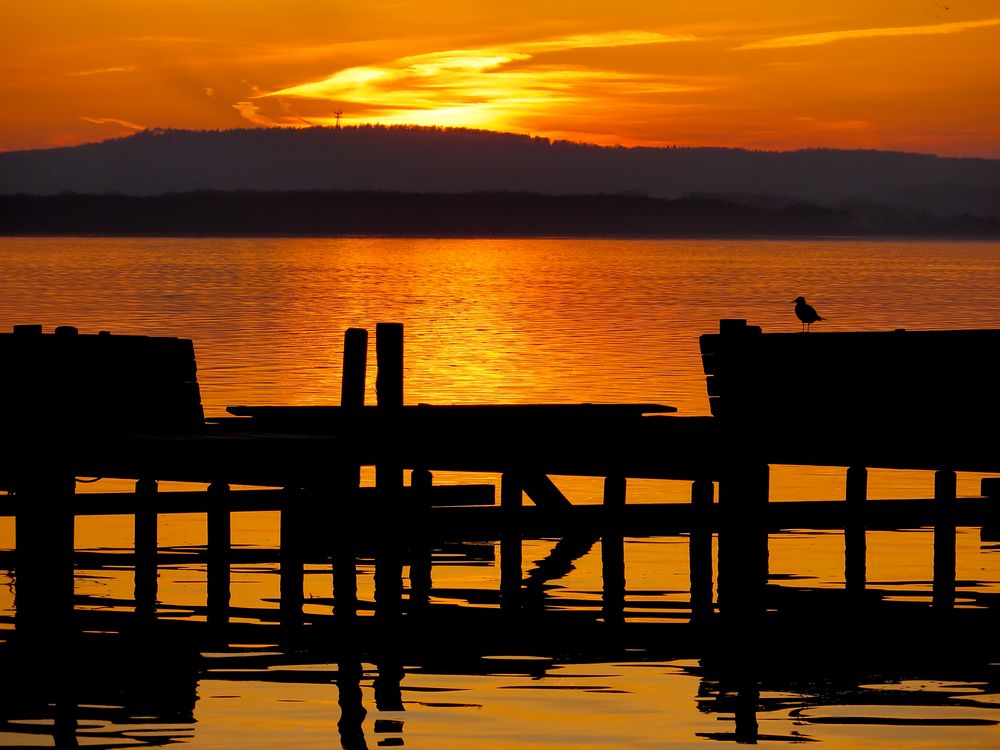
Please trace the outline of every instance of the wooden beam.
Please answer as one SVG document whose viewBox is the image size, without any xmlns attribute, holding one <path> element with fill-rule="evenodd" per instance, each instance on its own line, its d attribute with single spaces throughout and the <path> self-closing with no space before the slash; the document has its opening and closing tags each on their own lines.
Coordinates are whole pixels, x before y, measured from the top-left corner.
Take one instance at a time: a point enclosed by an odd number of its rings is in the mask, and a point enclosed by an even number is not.
<svg viewBox="0 0 1000 750">
<path fill-rule="evenodd" d="M 552 510 L 566 509 L 572 506 L 570 502 L 546 474 L 535 472 L 520 471 L 517 475 L 524 491 L 533 502 L 539 507 Z"/>
</svg>

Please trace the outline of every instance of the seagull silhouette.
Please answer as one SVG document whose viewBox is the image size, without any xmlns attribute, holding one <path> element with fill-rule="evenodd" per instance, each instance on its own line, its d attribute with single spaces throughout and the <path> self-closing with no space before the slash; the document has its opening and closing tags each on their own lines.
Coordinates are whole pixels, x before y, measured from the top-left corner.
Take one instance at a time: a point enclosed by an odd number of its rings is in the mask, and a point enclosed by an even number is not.
<svg viewBox="0 0 1000 750">
<path fill-rule="evenodd" d="M 800 296 L 794 300 L 796 317 L 802 322 L 802 332 L 808 332 L 812 323 L 824 320 L 811 305 L 807 304 L 804 297 Z"/>
</svg>

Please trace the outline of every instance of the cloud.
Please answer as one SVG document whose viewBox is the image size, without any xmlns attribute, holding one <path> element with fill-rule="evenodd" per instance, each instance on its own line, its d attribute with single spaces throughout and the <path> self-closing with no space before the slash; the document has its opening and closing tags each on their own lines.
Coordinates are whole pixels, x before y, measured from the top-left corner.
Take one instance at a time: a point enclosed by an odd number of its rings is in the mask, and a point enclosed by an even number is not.
<svg viewBox="0 0 1000 750">
<path fill-rule="evenodd" d="M 577 35 L 472 49 L 453 49 L 399 58 L 391 61 L 345 68 L 327 77 L 251 96 L 257 106 L 245 101 L 235 106 L 246 119 L 258 124 L 288 124 L 291 111 L 286 101 L 276 119 L 264 114 L 267 100 L 277 98 L 330 104 L 328 112 L 300 118 L 302 124 L 326 125 L 336 123 L 334 111 L 342 108 L 365 112 L 362 119 L 371 122 L 450 126 L 518 128 L 516 120 L 571 104 L 611 101 L 629 95 L 669 94 L 705 89 L 704 81 L 654 74 L 610 71 L 567 63 L 547 64 L 542 56 L 556 52 L 694 41 L 694 35 L 623 31 L 604 34 Z"/>
<path fill-rule="evenodd" d="M 216 91 L 211 87 L 205 87 L 204 92 L 207 97 L 214 98 L 216 97 Z"/>
<path fill-rule="evenodd" d="M 128 66 L 118 66 L 78 71 L 68 73 L 67 75 L 76 77 L 108 74 L 115 73 L 133 72 L 137 69 L 137 65 L 130 65 Z"/>
<path fill-rule="evenodd" d="M 954 34 L 969 30 L 1000 25 L 1000 17 L 975 21 L 969 21 L 917 26 L 891 27 L 845 30 L 786 36 L 751 42 L 736 48 L 742 50 L 787 48 L 822 45 L 848 40 L 887 37 Z"/>
<path fill-rule="evenodd" d="M 79 119 L 86 122 L 102 125 L 115 125 L 126 128 L 130 130 L 139 131 L 146 130 L 148 127 L 132 122 L 116 118 L 94 118 L 85 116 L 81 116 Z"/>
</svg>

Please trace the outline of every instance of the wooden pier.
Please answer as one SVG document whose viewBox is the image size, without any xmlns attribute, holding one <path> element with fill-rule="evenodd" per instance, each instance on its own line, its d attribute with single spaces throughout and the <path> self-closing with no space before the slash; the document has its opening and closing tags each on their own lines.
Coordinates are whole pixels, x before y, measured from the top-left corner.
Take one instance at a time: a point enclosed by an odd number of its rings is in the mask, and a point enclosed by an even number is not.
<svg viewBox="0 0 1000 750">
<path fill-rule="evenodd" d="M 690 622 L 700 627 L 718 620 L 754 629 L 767 612 L 768 534 L 783 529 L 843 529 L 846 594 L 865 603 L 866 529 L 934 527 L 933 611 L 950 613 L 955 603 L 955 535 L 957 526 L 981 527 L 986 540 L 1000 529 L 1000 479 L 983 479 L 982 498 L 955 498 L 955 471 L 1000 472 L 996 440 L 982 437 L 981 420 L 995 426 L 1000 397 L 980 370 L 1000 331 L 767 335 L 741 321 L 723 321 L 719 333 L 701 337 L 713 417 L 683 417 L 661 404 L 405 405 L 403 389 L 403 328 L 389 322 L 376 328 L 377 405 L 364 405 L 369 333 L 353 328 L 346 331 L 340 407 L 233 406 L 227 418 L 203 419 L 192 342 L 177 339 L 81 334 L 65 326 L 48 335 L 31 325 L 0 336 L 0 349 L 7 361 L 0 382 L 9 402 L 0 467 L 0 515 L 16 516 L 17 632 L 25 637 L 67 626 L 73 609 L 73 518 L 82 515 L 131 515 L 135 521 L 135 603 L 137 616 L 155 617 L 157 606 L 157 517 L 169 513 L 205 513 L 208 539 L 206 608 L 212 625 L 230 620 L 231 513 L 265 510 L 280 511 L 281 624 L 295 629 L 303 624 L 303 568 L 311 560 L 331 561 L 332 619 L 349 624 L 358 614 L 357 567 L 359 556 L 369 555 L 375 564 L 375 616 L 387 626 L 423 612 L 433 586 L 433 546 L 456 540 L 492 540 L 500 542 L 499 609 L 508 615 L 523 611 L 530 582 L 523 576 L 523 539 L 552 536 L 562 540 L 541 567 L 555 576 L 601 539 L 604 588 L 601 621 L 621 626 L 625 609 L 624 538 L 686 533 L 690 546 Z M 844 499 L 771 503 L 769 464 L 848 466 Z M 936 470 L 934 498 L 868 501 L 867 469 L 874 467 Z M 689 482 L 690 503 L 629 504 L 626 489 L 629 477 Z M 602 477 L 603 504 L 575 505 L 553 484 L 552 475 Z M 75 493 L 80 476 L 135 480 L 135 493 Z M 434 471 L 476 472 L 500 476 L 496 484 L 437 486 Z M 205 483 L 205 492 L 159 492 L 163 481 Z M 362 466 L 374 467 L 375 487 L 360 486 Z M 718 535 L 718 557 L 712 555 L 712 535 Z"/>
</svg>

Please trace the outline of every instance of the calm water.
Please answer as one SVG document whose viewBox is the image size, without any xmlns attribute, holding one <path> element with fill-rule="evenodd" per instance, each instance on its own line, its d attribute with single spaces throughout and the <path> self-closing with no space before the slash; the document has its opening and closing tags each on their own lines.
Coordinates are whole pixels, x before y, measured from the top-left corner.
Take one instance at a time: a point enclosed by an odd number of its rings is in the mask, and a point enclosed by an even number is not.
<svg viewBox="0 0 1000 750">
<path fill-rule="evenodd" d="M 231 404 L 318 404 L 338 402 L 343 329 L 394 320 L 406 324 L 406 401 L 412 403 L 631 401 L 672 404 L 688 415 L 708 413 L 696 336 L 716 329 L 720 318 L 743 317 L 769 331 L 797 331 L 791 300 L 804 294 L 828 320 L 819 330 L 1000 328 L 1000 243 L 654 241 L 295 239 L 39 239 L 0 239 L 0 330 L 17 323 L 72 324 L 85 331 L 184 336 L 195 342 L 207 414 L 222 415 Z M 95 684 L 80 718 L 80 743 L 104 747 L 155 744 L 175 740 L 194 747 L 361 746 L 340 719 L 350 718 L 369 744 L 425 748 L 690 747 L 738 740 L 727 672 L 684 650 L 643 651 L 610 660 L 562 653 L 483 653 L 477 663 L 443 668 L 431 660 L 402 664 L 401 703 L 384 700 L 386 664 L 338 665 L 311 651 L 295 655 L 267 640 L 224 644 L 198 657 L 169 701 L 140 706 Z M 826 665 L 804 675 L 760 678 L 760 743 L 819 740 L 827 747 L 1000 747 L 1000 659 L 995 648 L 972 661 L 862 664 L 833 677 Z M 686 618 L 689 580 L 687 538 L 667 537 L 626 541 L 627 620 L 668 624 Z M 131 574 L 119 557 L 132 543 L 131 518 L 85 518 L 77 523 L 77 547 L 88 551 L 77 572 L 78 609 L 111 613 L 131 611 Z M 925 606 L 930 600 L 931 530 L 868 534 L 868 585 L 888 602 Z M 277 609 L 277 567 L 262 552 L 277 544 L 277 517 L 262 513 L 235 516 L 233 604 L 250 625 Z M 843 542 L 841 534 L 800 532 L 771 536 L 771 586 L 819 596 L 843 589 Z M 160 520 L 160 544 L 171 556 L 160 573 L 161 617 L 203 618 L 205 571 L 192 549 L 205 542 L 204 518 L 171 515 Z M 434 604 L 496 610 L 499 550 L 485 544 L 438 551 L 434 576 Z M 1000 596 L 1000 547 L 980 542 L 978 529 L 964 529 L 958 536 L 958 606 L 971 611 Z M 545 584 L 547 609 L 600 614 L 602 545 L 598 541 L 563 578 Z M 775 500 L 842 496 L 843 470 L 776 467 L 771 489 Z M 0 744 L 52 744 L 53 731 L 45 711 L 0 708 Z M 933 482 L 926 472 L 874 472 L 873 497 L 928 497 Z M 631 481 L 628 502 L 683 500 L 690 489 L 679 483 Z M 329 569 L 315 564 L 307 577 L 307 615 L 329 613 Z M 559 477 L 555 480 L 574 502 L 597 502 L 600 482 Z M 0 564 L 0 636 L 9 633 L 14 581 L 4 566 Z M 525 574 L 552 550 L 555 539 L 525 543 Z M 0 550 L 13 548 L 13 522 L 0 518 Z M 361 598 L 371 601 L 371 565 L 361 565 Z M 978 476 L 960 476 L 960 494 L 977 494 Z M 79 490 L 122 487 L 108 481 Z"/>
</svg>

